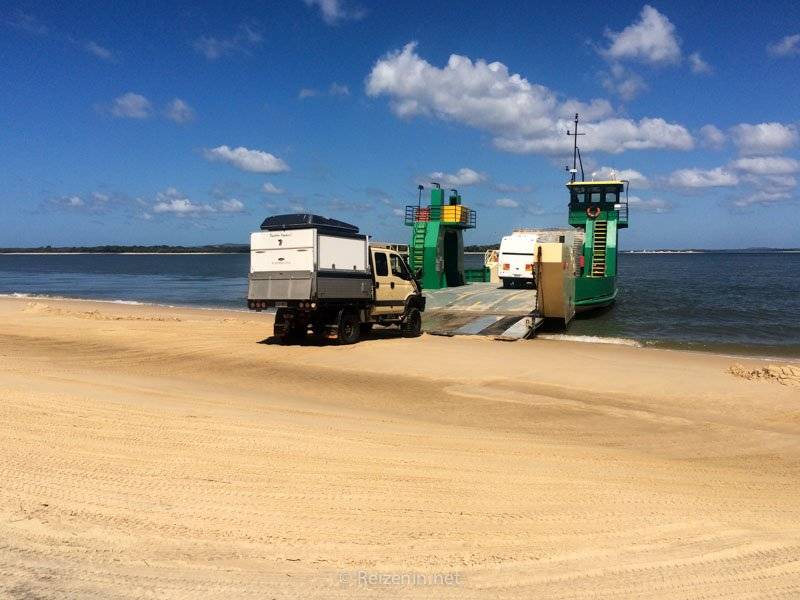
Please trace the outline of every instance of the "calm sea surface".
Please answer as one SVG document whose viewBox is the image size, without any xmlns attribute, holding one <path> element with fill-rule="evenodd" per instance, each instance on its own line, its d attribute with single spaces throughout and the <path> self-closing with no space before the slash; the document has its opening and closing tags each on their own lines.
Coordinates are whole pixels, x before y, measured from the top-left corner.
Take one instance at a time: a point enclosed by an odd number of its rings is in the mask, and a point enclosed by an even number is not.
<svg viewBox="0 0 800 600">
<path fill-rule="evenodd" d="M 642 344 L 730 353 L 800 357 L 800 253 L 772 253 L 758 254 L 705 253 L 701 254 L 620 255 L 619 298 L 612 309 L 590 318 L 579 318 L 572 323 L 568 335 L 636 340 Z M 0 255 L 0 294 L 20 294 L 146 302 L 150 303 L 243 309 L 246 294 L 249 257 L 246 253 L 230 255 Z M 467 256 L 467 267 L 476 260 L 482 261 L 482 257 Z"/>
</svg>

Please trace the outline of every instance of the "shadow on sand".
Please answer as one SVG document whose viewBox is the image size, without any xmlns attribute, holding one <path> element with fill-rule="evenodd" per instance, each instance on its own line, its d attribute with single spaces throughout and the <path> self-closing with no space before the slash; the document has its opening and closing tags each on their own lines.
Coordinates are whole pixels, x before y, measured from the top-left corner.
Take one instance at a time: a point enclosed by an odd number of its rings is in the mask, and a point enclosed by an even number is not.
<svg viewBox="0 0 800 600">
<path fill-rule="evenodd" d="M 308 334 L 305 338 L 297 340 L 286 340 L 273 336 L 261 340 L 256 343 L 266 345 L 293 346 L 332 346 L 339 345 L 336 341 Z M 401 332 L 396 328 L 388 327 L 386 328 L 374 328 L 368 333 L 362 333 L 358 342 L 359 343 L 389 339 L 396 339 L 402 337 Z"/>
</svg>

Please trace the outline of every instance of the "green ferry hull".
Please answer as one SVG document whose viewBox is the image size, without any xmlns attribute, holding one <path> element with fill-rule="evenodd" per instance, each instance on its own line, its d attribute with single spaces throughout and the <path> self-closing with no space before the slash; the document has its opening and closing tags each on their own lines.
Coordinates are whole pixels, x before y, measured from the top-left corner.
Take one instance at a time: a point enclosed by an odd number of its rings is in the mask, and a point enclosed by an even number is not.
<svg viewBox="0 0 800 600">
<path fill-rule="evenodd" d="M 617 294 L 616 277 L 580 277 L 575 280 L 575 306 L 576 312 L 583 312 L 612 305 L 615 301 Z"/>
</svg>

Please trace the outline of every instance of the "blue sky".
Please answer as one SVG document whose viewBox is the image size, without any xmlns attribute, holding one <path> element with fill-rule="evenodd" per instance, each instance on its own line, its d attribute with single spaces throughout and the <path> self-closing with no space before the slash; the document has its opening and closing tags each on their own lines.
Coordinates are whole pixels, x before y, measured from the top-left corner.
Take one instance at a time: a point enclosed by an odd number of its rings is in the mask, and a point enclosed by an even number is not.
<svg viewBox="0 0 800 600">
<path fill-rule="evenodd" d="M 409 236 L 399 214 L 405 204 L 416 204 L 416 185 L 436 179 L 461 191 L 466 204 L 478 210 L 478 228 L 466 235 L 467 242 L 493 242 L 516 226 L 557 226 L 566 224 L 565 166 L 571 153 L 565 131 L 570 113 L 582 112 L 588 135 L 581 139 L 587 176 L 603 177 L 611 169 L 631 180 L 631 228 L 621 236 L 625 248 L 800 246 L 800 206 L 796 178 L 800 176 L 800 4 L 791 2 L 764 3 L 755 11 L 693 2 L 653 3 L 457 3 L 288 0 L 201 6 L 185 3 L 82 3 L 78 9 L 47 1 L 6 5 L 0 12 L 0 132 L 0 217 L 4 225 L 0 245 L 135 243 L 191 244 L 244 241 L 266 215 L 304 210 L 350 221 L 381 240 L 404 241 Z"/>
</svg>

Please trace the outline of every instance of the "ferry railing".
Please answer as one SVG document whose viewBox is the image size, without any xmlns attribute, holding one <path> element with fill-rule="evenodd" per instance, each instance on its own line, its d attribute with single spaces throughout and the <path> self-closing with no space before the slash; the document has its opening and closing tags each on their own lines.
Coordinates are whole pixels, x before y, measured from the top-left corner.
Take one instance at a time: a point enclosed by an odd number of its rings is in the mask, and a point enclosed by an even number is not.
<svg viewBox="0 0 800 600">
<path fill-rule="evenodd" d="M 426 206 L 418 207 L 420 206 L 406 205 L 404 219 L 406 225 L 412 225 L 416 222 L 421 222 L 438 221 L 450 225 L 454 225 L 464 229 L 472 228 L 476 228 L 476 211 L 462 205 Z"/>
</svg>

